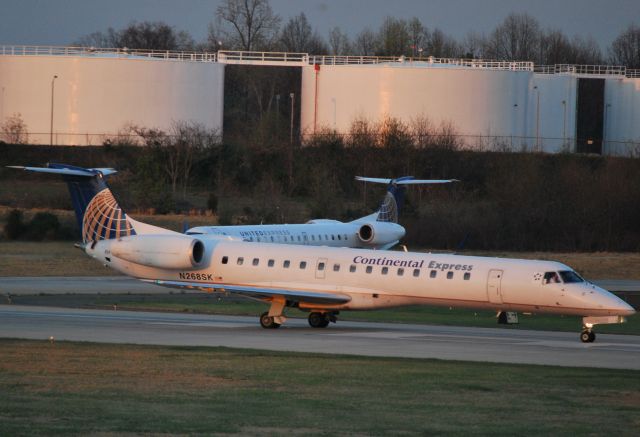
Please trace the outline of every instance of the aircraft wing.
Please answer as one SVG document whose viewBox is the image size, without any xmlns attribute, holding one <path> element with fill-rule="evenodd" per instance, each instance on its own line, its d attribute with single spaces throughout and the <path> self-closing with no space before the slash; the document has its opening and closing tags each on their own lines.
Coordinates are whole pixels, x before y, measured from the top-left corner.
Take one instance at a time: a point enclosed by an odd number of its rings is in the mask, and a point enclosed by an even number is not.
<svg viewBox="0 0 640 437">
<path fill-rule="evenodd" d="M 429 184 L 438 184 L 456 182 L 459 180 L 453 179 L 424 180 L 420 179 L 406 179 L 400 178 L 396 179 L 382 178 L 364 177 L 360 176 L 356 176 L 356 180 L 360 181 L 377 183 L 386 184 L 394 183 L 398 185 L 406 185 Z"/>
<path fill-rule="evenodd" d="M 342 304 L 350 301 L 351 299 L 348 295 L 323 292 L 318 292 L 303 290 L 251 286 L 239 285 L 217 284 L 210 284 L 198 282 L 157 280 L 143 280 L 143 281 L 163 286 L 170 287 L 184 288 L 205 291 L 226 292 L 224 291 L 255 298 L 262 299 L 279 296 L 292 301 L 301 301 L 320 304 Z"/>
</svg>

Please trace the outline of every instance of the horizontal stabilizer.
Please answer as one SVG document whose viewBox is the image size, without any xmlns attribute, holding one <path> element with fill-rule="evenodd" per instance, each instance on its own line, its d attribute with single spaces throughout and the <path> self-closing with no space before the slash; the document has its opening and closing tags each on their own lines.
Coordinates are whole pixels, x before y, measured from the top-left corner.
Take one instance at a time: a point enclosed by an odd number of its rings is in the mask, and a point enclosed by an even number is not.
<svg viewBox="0 0 640 437">
<path fill-rule="evenodd" d="M 270 288 L 266 287 L 244 286 L 221 284 L 210 284 L 205 283 L 181 281 L 151 280 L 142 280 L 158 285 L 172 287 L 176 287 L 206 291 L 229 292 L 255 298 L 261 299 L 279 296 L 291 301 L 300 301 L 319 304 L 342 304 L 352 300 L 349 296 L 342 294 L 337 294 L 322 292 L 314 292 L 302 290 Z"/>
<path fill-rule="evenodd" d="M 413 177 L 407 177 L 394 179 L 386 178 L 377 178 L 356 176 L 356 180 L 360 181 L 387 184 L 387 185 L 391 183 L 398 185 L 407 185 L 430 184 L 441 184 L 445 183 L 458 182 L 458 179 L 443 179 L 433 180 L 413 179 Z"/>
<path fill-rule="evenodd" d="M 48 164 L 48 167 L 38 167 L 16 166 L 6 166 L 9 168 L 34 172 L 64 175 L 69 176 L 75 176 L 94 177 L 100 174 L 106 176 L 117 173 L 116 169 L 108 168 L 86 168 L 78 167 L 62 164 Z"/>
</svg>

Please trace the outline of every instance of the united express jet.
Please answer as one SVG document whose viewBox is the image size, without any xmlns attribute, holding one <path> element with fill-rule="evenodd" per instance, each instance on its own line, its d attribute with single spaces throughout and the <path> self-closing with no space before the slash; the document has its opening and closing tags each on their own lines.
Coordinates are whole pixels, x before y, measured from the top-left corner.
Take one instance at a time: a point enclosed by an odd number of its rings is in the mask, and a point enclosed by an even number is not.
<svg viewBox="0 0 640 437">
<path fill-rule="evenodd" d="M 267 329 L 279 328 L 286 321 L 285 310 L 292 307 L 309 312 L 308 321 L 312 328 L 323 328 L 336 321 L 340 310 L 366 310 L 409 305 L 424 305 L 494 310 L 500 312 L 527 312 L 582 316 L 583 329 L 580 337 L 583 342 L 594 342 L 594 324 L 620 323 L 635 312 L 633 308 L 611 293 L 586 281 L 571 268 L 558 262 L 342 248 L 248 242 L 213 234 L 187 235 L 139 222 L 126 215 L 105 183 L 105 176 L 114 173 L 113 169 L 87 169 L 59 164 L 51 164 L 46 168 L 16 167 L 29 171 L 62 175 L 68 185 L 82 234 L 81 248 L 92 258 L 124 274 L 152 283 L 169 287 L 235 294 L 269 303 L 269 310 L 260 316 L 260 324 Z"/>
<path fill-rule="evenodd" d="M 405 186 L 421 184 L 443 184 L 456 181 L 452 179 L 444 180 L 417 180 L 410 176 L 393 179 L 362 177 L 355 177 L 360 181 L 387 184 L 387 192 L 378 211 L 374 213 L 347 223 L 335 220 L 325 219 L 315 219 L 303 224 L 246 225 L 232 226 L 201 226 L 192 228 L 186 231 L 186 235 L 218 235 L 250 242 L 262 242 L 335 247 L 355 247 L 375 249 L 388 249 L 396 245 L 405 234 L 405 229 L 398 222 L 398 216 L 403 203 Z"/>
</svg>

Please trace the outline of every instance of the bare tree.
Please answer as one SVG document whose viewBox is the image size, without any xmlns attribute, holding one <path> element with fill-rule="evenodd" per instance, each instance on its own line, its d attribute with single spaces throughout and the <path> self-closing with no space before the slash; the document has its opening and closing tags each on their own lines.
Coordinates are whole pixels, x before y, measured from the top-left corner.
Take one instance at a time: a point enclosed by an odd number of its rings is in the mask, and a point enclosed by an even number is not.
<svg viewBox="0 0 640 437">
<path fill-rule="evenodd" d="M 611 63 L 620 65 L 624 65 L 628 68 L 635 69 L 640 69 L 640 27 L 634 24 L 632 24 L 614 40 L 609 49 L 609 58 Z"/>
<path fill-rule="evenodd" d="M 494 30 L 489 38 L 487 48 L 489 57 L 501 60 L 528 61 L 532 61 L 536 59 L 539 52 L 540 36 L 540 28 L 537 20 L 528 14 L 516 14 L 512 13 Z"/>
<path fill-rule="evenodd" d="M 348 55 L 351 50 L 351 44 L 347 35 L 338 27 L 333 27 L 329 33 L 329 45 L 331 49 L 331 54 L 336 55 Z"/>
<path fill-rule="evenodd" d="M 356 37 L 354 41 L 354 45 L 353 50 L 355 54 L 363 56 L 371 56 L 375 54 L 377 43 L 377 39 L 375 33 L 368 28 L 364 28 Z"/>
<path fill-rule="evenodd" d="M 193 50 L 195 46 L 194 40 L 188 32 L 176 30 L 164 22 L 150 22 L 146 21 L 141 23 L 133 22 L 119 32 L 110 27 L 106 32 L 96 32 L 82 37 L 73 44 L 86 47 L 114 48 L 116 47 L 121 48 L 155 50 Z"/>
<path fill-rule="evenodd" d="M 573 56 L 570 63 L 579 64 L 590 64 L 592 65 L 604 63 L 601 48 L 600 47 L 593 37 L 589 36 L 585 38 L 576 35 L 572 40 Z"/>
<path fill-rule="evenodd" d="M 541 35 L 540 53 L 536 60 L 537 63 L 546 65 L 550 65 L 566 63 L 573 63 L 569 60 L 573 58 L 573 48 L 569 40 L 563 32 L 559 30 L 549 30 Z"/>
<path fill-rule="evenodd" d="M 279 41 L 282 47 L 283 51 L 296 52 L 307 52 L 309 48 L 310 42 L 313 36 L 313 31 L 304 13 L 300 13 L 299 15 L 291 18 L 289 20 L 283 27 L 280 34 Z"/>
<path fill-rule="evenodd" d="M 28 134 L 27 127 L 20 113 L 15 113 L 7 118 L 0 126 L 0 131 L 2 139 L 9 144 L 26 144 L 28 141 Z"/>
<path fill-rule="evenodd" d="M 279 16 L 273 13 L 268 0 L 226 0 L 216 9 L 216 15 L 225 25 L 222 30 L 226 45 L 233 48 L 249 51 L 254 50 L 268 50 L 272 46 L 278 31 L 279 25 L 281 20 Z"/>
<path fill-rule="evenodd" d="M 407 24 L 412 52 L 412 56 L 420 56 L 427 47 L 429 39 L 429 33 L 426 27 L 425 28 L 418 18 L 414 17 Z"/>
<path fill-rule="evenodd" d="M 385 18 L 379 32 L 378 39 L 379 44 L 375 53 L 380 56 L 392 56 L 411 55 L 410 51 L 411 49 L 411 39 L 406 21 L 402 19 L 397 19 L 389 16 Z"/>
<path fill-rule="evenodd" d="M 449 58 L 458 57 L 461 53 L 462 50 L 456 41 L 451 37 L 445 34 L 440 29 L 436 28 L 432 33 L 429 40 L 427 54 L 436 57 Z"/>
<path fill-rule="evenodd" d="M 461 53 L 464 58 L 471 59 L 481 59 L 485 57 L 485 53 L 486 49 L 487 41 L 485 37 L 474 32 L 470 32 L 466 34 L 461 43 L 460 46 Z"/>
<path fill-rule="evenodd" d="M 71 45 L 84 47 L 107 48 L 112 48 L 117 47 L 117 32 L 112 28 L 108 28 L 106 32 L 98 31 L 81 37 L 73 43 Z"/>
</svg>

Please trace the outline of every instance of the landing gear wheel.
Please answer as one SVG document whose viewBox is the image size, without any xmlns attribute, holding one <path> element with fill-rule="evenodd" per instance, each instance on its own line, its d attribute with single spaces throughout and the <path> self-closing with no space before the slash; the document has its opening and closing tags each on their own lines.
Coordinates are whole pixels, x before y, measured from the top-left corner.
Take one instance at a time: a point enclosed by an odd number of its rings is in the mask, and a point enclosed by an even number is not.
<svg viewBox="0 0 640 437">
<path fill-rule="evenodd" d="M 310 326 L 314 328 L 326 328 L 330 321 L 326 314 L 318 312 L 313 312 L 309 314 L 308 321 Z"/>
<path fill-rule="evenodd" d="M 260 317 L 260 323 L 263 328 L 268 329 L 275 329 L 280 327 L 280 324 L 275 322 L 273 317 L 268 316 L 268 312 L 264 312 Z"/>
<path fill-rule="evenodd" d="M 585 331 L 587 330 L 581 332 L 580 339 L 583 343 L 590 343 L 594 342 L 596 337 L 595 332 L 591 331 Z"/>
</svg>

